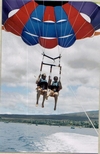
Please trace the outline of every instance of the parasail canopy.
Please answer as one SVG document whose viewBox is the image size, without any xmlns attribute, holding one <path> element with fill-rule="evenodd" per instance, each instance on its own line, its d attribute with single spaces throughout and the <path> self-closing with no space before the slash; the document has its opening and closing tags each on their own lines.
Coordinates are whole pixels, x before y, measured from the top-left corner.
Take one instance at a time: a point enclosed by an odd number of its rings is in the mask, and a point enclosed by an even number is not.
<svg viewBox="0 0 100 154">
<path fill-rule="evenodd" d="M 90 37 L 94 35 L 96 30 L 100 29 L 100 8 L 96 3 L 92 2 L 80 1 L 82 2 L 76 1 L 45 1 L 25 0 L 3 0 L 2 17 L 2 21 L 3 29 L 16 35 L 20 36 L 25 43 L 29 45 L 35 45 L 39 43 L 42 46 L 46 48 L 52 48 L 58 45 L 65 48 L 69 47 L 74 44 L 76 40 L 85 38 Z M 17 9 L 18 9 L 16 13 L 11 16 L 10 17 L 10 13 Z"/>
</svg>

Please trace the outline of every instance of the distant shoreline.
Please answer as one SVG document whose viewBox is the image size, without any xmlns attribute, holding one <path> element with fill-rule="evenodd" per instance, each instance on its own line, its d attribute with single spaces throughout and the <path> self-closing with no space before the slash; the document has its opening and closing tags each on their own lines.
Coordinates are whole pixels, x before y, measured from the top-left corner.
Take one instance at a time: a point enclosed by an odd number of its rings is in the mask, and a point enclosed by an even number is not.
<svg viewBox="0 0 100 154">
<path fill-rule="evenodd" d="M 9 122 L 19 123 L 23 123 L 39 125 L 43 125 L 58 126 L 68 126 L 72 127 L 70 126 L 76 127 L 76 126 L 80 127 L 91 128 L 93 127 L 90 122 L 87 118 L 84 113 L 72 113 L 74 114 L 69 114 L 53 115 L 14 115 L 0 114 L 0 122 L 11 123 Z M 97 127 L 98 129 L 98 111 L 91 111 L 90 113 L 89 111 L 89 116 L 92 122 L 96 129 Z"/>
<path fill-rule="evenodd" d="M 74 120 L 74 122 L 72 121 L 66 122 L 64 123 L 60 121 L 59 122 L 53 121 L 49 122 L 51 121 L 48 122 L 48 121 L 45 122 L 41 120 L 42 121 L 31 121 L 29 120 L 25 121 L 27 120 L 21 121 L 23 120 L 19 120 L 11 119 L 13 120 L 9 119 L 2 119 L 4 120 L 0 120 L 0 122 L 9 123 L 18 123 L 29 124 L 33 124 L 37 126 L 39 125 L 43 125 L 56 126 L 60 126 L 58 127 L 63 126 L 68 126 L 72 128 L 73 130 L 75 126 L 76 127 L 87 128 L 92 128 L 92 126 L 88 121 L 86 122 L 82 122 L 82 124 L 80 124 L 81 122 L 80 120 L 77 124 Z M 95 128 L 98 129 L 98 125 L 96 122 Z"/>
</svg>

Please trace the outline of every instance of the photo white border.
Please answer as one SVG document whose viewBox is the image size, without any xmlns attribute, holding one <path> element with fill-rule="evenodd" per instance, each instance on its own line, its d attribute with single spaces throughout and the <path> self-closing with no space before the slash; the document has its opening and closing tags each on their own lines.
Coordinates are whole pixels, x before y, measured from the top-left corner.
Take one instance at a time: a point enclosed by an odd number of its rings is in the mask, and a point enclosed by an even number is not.
<svg viewBox="0 0 100 154">
<path fill-rule="evenodd" d="M 2 58 L 2 0 L 0 0 L 0 26 L 1 24 L 0 33 L 0 86 L 1 84 L 1 72 Z M 100 154 L 100 111 L 99 113 L 99 128 L 98 132 L 99 130 L 98 144 L 98 154 Z M 45 154 L 62 154 L 64 153 L 57 152 L 59 153 L 55 153 L 49 152 L 51 153 L 46 152 Z M 85 1 L 91 1 L 94 2 L 92 1 L 96 2 L 100 2 L 100 0 L 82 0 Z M 42 152 L 38 153 L 40 152 L 36 153 L 37 152 L 33 153 L 35 152 L 30 153 L 32 152 L 28 153 L 24 153 L 27 154 L 33 154 L 31 153 L 36 154 L 43 154 L 45 153 L 40 153 Z M 100 89 L 99 91 L 99 112 L 100 110 Z M 1 85 L 0 87 L 0 103 L 1 101 Z M 81 0 L 72 0 L 75 1 L 83 1 Z M 8 154 L 6 153 L 0 153 L 1 154 Z M 13 153 L 8 153 L 11 154 L 15 154 Z M 16 153 L 19 154 L 23 154 L 21 153 Z M 76 154 L 80 154 L 78 153 L 73 153 Z M 67 153 L 65 154 L 69 154 L 71 153 Z M 67 0 L 62 0 L 65 1 Z M 51 0 L 53 1 L 55 0 Z M 99 79 L 100 81 L 100 78 Z"/>
</svg>

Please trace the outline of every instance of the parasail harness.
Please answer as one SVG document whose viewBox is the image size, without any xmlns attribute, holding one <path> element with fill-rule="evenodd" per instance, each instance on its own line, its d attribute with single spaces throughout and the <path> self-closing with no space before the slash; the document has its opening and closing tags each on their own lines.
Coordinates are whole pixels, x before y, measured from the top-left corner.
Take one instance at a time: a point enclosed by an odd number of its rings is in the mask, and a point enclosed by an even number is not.
<svg viewBox="0 0 100 154">
<path fill-rule="evenodd" d="M 62 68 L 60 64 L 61 56 L 61 54 L 58 55 L 60 56 L 53 58 L 47 55 L 43 52 L 42 56 L 43 54 L 43 57 L 40 68 L 40 75 L 42 72 L 43 65 L 47 65 L 50 66 L 50 71 L 49 78 L 51 78 L 52 70 L 53 67 L 58 67 L 59 69 L 59 82 L 61 79 L 61 72 Z M 44 57 L 46 57 L 53 60 L 55 62 L 56 59 L 59 59 L 59 64 L 58 65 L 42 62 L 44 61 Z"/>
</svg>

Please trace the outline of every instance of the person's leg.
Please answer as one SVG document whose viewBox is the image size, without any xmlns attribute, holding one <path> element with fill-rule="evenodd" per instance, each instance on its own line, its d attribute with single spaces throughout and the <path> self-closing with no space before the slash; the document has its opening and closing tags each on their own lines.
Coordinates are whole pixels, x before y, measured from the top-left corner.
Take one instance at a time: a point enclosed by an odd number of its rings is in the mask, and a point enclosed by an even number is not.
<svg viewBox="0 0 100 154">
<path fill-rule="evenodd" d="M 42 105 L 42 109 L 44 106 L 44 102 L 47 96 L 47 90 L 43 90 L 43 98 Z"/>
<path fill-rule="evenodd" d="M 41 92 L 41 88 L 38 88 L 37 91 L 37 98 L 36 105 L 38 105 L 38 103 L 40 96 Z"/>
<path fill-rule="evenodd" d="M 58 94 L 57 91 L 54 95 L 55 105 L 54 106 L 54 110 L 56 110 L 57 102 L 58 98 Z"/>
<path fill-rule="evenodd" d="M 49 90 L 47 93 L 46 99 L 48 100 L 48 97 L 51 95 L 52 91 L 53 90 Z"/>
</svg>

